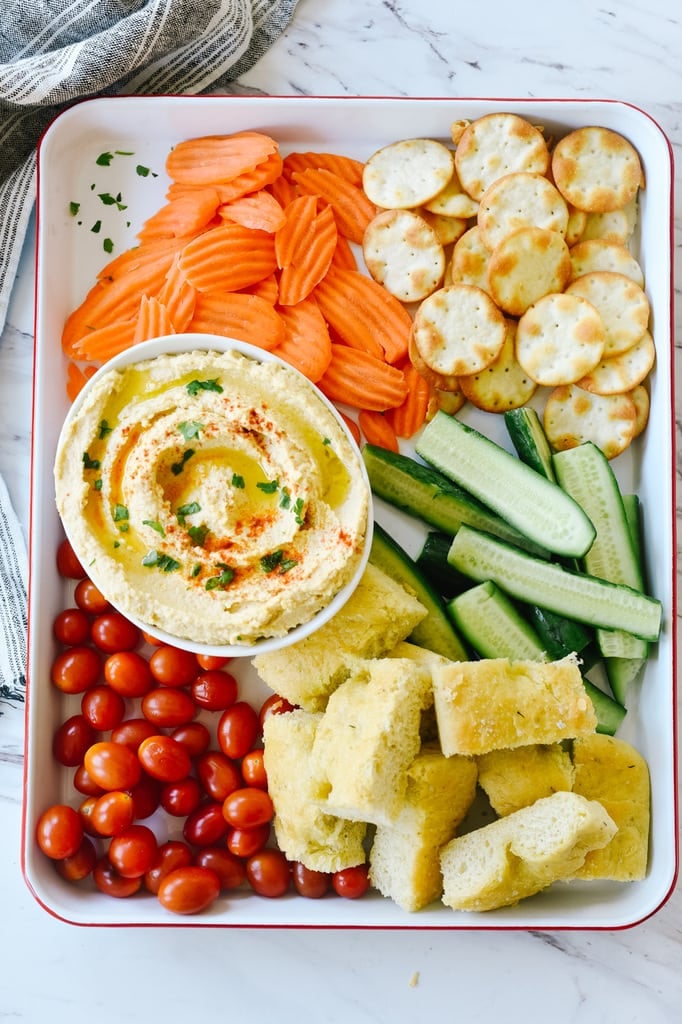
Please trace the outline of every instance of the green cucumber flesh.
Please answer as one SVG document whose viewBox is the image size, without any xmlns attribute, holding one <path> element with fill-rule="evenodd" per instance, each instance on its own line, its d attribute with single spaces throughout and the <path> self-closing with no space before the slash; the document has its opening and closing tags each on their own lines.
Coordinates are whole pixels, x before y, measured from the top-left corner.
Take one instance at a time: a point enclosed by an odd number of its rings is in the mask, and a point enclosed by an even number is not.
<svg viewBox="0 0 682 1024">
<path fill-rule="evenodd" d="M 535 543 L 558 555 L 580 557 L 588 550 L 594 539 L 595 529 L 588 516 L 576 501 L 556 484 L 535 471 L 514 455 L 455 417 L 439 411 L 424 429 L 416 445 L 417 453 L 427 462 L 472 494 Z"/>
<path fill-rule="evenodd" d="M 610 629 L 621 629 L 651 641 L 657 640 L 661 626 L 661 605 L 659 601 L 626 586 L 619 585 L 585 574 L 578 574 L 564 569 L 561 565 L 538 559 L 480 531 L 462 526 L 453 540 L 448 557 L 450 565 L 481 583 L 489 578 L 513 597 L 530 604 L 537 604 L 573 620 Z"/>
<path fill-rule="evenodd" d="M 555 481 L 555 475 L 552 460 L 553 453 L 536 410 L 529 406 L 518 408 L 504 412 L 505 424 L 511 440 L 519 458 L 525 463 L 551 481 Z"/>
<path fill-rule="evenodd" d="M 584 678 L 585 689 L 592 702 L 597 719 L 597 725 L 596 732 L 608 735 L 615 735 L 626 714 L 626 708 L 588 680 Z"/>
<path fill-rule="evenodd" d="M 508 657 L 513 660 L 547 660 L 547 654 L 534 630 L 522 616 L 508 597 L 492 581 L 486 581 L 465 591 L 447 603 L 447 609 L 458 631 L 480 656 L 486 658 Z"/>
</svg>

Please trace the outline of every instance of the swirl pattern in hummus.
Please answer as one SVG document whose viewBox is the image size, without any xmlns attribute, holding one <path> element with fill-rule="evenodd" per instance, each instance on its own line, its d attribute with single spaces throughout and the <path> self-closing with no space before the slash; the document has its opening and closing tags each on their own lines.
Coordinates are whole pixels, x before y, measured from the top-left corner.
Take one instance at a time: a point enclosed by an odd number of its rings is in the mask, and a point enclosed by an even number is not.
<svg viewBox="0 0 682 1024">
<path fill-rule="evenodd" d="M 56 505 L 75 551 L 95 583 L 115 606 L 135 619 L 183 639 L 212 645 L 252 643 L 263 637 L 279 637 L 315 616 L 353 576 L 361 558 L 368 521 L 369 495 L 359 456 L 335 417 L 310 383 L 284 364 L 254 360 L 237 352 L 209 352 L 198 350 L 138 362 L 101 375 L 67 422 L 60 438 L 55 464 Z"/>
</svg>

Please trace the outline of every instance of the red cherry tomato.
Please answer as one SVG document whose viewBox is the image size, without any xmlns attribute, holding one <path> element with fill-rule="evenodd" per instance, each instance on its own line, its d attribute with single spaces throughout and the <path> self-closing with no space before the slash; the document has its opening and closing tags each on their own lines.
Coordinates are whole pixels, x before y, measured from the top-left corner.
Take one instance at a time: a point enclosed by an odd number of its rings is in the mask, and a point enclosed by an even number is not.
<svg viewBox="0 0 682 1024">
<path fill-rule="evenodd" d="M 71 716 L 59 726 L 53 737 L 52 752 L 55 760 L 63 766 L 74 767 L 81 764 L 86 751 L 96 739 L 96 733 L 91 724 L 83 714 L 76 714 Z"/>
<path fill-rule="evenodd" d="M 79 848 L 83 839 L 83 825 L 78 812 L 73 808 L 64 804 L 54 804 L 40 815 L 36 827 L 36 839 L 39 847 L 44 854 L 53 860 L 60 860 L 74 855 Z"/>
<path fill-rule="evenodd" d="M 220 892 L 220 881 L 216 872 L 209 868 L 193 865 L 177 868 L 164 877 L 158 889 L 158 900 L 166 910 L 179 914 L 193 914 L 201 912 L 215 902 Z"/>
<path fill-rule="evenodd" d="M 227 849 L 236 856 L 243 858 L 247 858 L 263 849 L 268 841 L 270 833 L 270 824 L 247 829 L 234 828 L 228 829 L 226 840 Z"/>
<path fill-rule="evenodd" d="M 81 702 L 81 710 L 83 715 L 95 730 L 102 731 L 109 731 L 120 725 L 126 710 L 124 699 L 108 686 L 102 685 L 93 687 L 84 693 Z"/>
<path fill-rule="evenodd" d="M 174 728 L 187 723 L 193 719 L 196 713 L 196 707 L 189 693 L 184 690 L 165 687 L 157 687 L 144 695 L 141 702 L 142 715 L 159 728 Z"/>
<path fill-rule="evenodd" d="M 246 881 L 246 869 L 244 861 L 229 852 L 225 847 L 207 847 L 199 850 L 194 857 L 194 863 L 199 866 L 209 868 L 215 871 L 219 878 L 222 891 L 232 890 L 240 887 Z"/>
<path fill-rule="evenodd" d="M 157 734 L 143 740 L 138 749 L 137 754 L 139 762 L 149 775 L 162 782 L 172 782 L 180 780 L 189 775 L 191 768 L 191 760 L 185 748 L 171 737 L 163 734 Z"/>
<path fill-rule="evenodd" d="M 82 693 L 96 684 L 100 676 L 102 665 L 101 658 L 94 649 L 84 646 L 77 646 L 68 648 L 56 656 L 51 667 L 51 678 L 54 685 L 63 693 L 74 694 Z"/>
<path fill-rule="evenodd" d="M 142 886 L 142 877 L 126 878 L 118 873 L 106 854 L 97 861 L 92 873 L 93 880 L 97 888 L 104 894 L 117 898 L 126 898 L 138 892 Z"/>
<path fill-rule="evenodd" d="M 112 610 L 97 616 L 91 627 L 91 637 L 96 646 L 105 653 L 110 654 L 134 649 L 142 639 L 140 629 L 118 612 Z"/>
<path fill-rule="evenodd" d="M 65 646 L 75 646 L 87 644 L 90 634 L 90 620 L 85 612 L 78 608 L 66 608 L 55 617 L 53 625 L 53 631 L 56 639 Z"/>
<path fill-rule="evenodd" d="M 364 895 L 370 887 L 369 870 L 367 863 L 342 869 L 334 873 L 332 877 L 332 885 L 337 895 L 350 899 L 355 899 Z"/>
<path fill-rule="evenodd" d="M 252 889 L 259 895 L 271 898 L 277 898 L 283 896 L 289 889 L 291 882 L 291 870 L 290 865 L 283 853 L 277 849 L 265 848 L 247 859 L 246 868 L 247 879 Z"/>
<path fill-rule="evenodd" d="M 84 765 L 93 781 L 106 790 L 130 789 L 137 784 L 141 775 L 141 768 L 140 763 L 134 751 L 120 743 L 109 741 L 99 741 L 89 747 L 84 756 Z"/>
<path fill-rule="evenodd" d="M 130 791 L 134 807 L 134 818 L 139 820 L 149 817 L 159 807 L 160 803 L 161 784 L 155 779 L 144 773 L 140 780 Z"/>
<path fill-rule="evenodd" d="M 272 801 L 268 793 L 258 788 L 245 787 L 237 790 L 228 795 L 223 803 L 223 814 L 229 825 L 235 828 L 246 829 L 264 825 L 270 822 L 274 814 L 274 809 Z"/>
<path fill-rule="evenodd" d="M 271 714 L 282 714 L 287 713 L 295 709 L 295 706 L 290 703 L 287 699 L 275 693 L 267 698 L 261 706 L 259 714 L 259 721 L 261 729 L 266 718 Z"/>
<path fill-rule="evenodd" d="M 192 862 L 192 853 L 190 847 L 185 843 L 175 840 L 169 840 L 158 848 L 156 857 L 153 866 L 144 874 L 144 885 L 147 890 L 156 895 L 163 878 L 176 868 L 189 866 Z"/>
<path fill-rule="evenodd" d="M 78 812 L 81 823 L 84 831 L 87 835 L 95 837 L 99 835 L 93 823 L 93 816 L 98 797 L 93 795 L 88 797 L 79 805 Z"/>
<path fill-rule="evenodd" d="M 295 889 L 301 896 L 314 899 L 323 897 L 329 890 L 331 886 L 331 874 L 310 869 L 298 861 L 292 865 L 292 879 Z"/>
<path fill-rule="evenodd" d="M 228 656 L 222 656 L 201 654 L 197 654 L 197 661 L 201 669 L 206 670 L 213 670 L 220 669 L 227 665 L 232 659 Z"/>
<path fill-rule="evenodd" d="M 203 790 L 198 780 L 191 776 L 189 776 L 176 782 L 169 782 L 162 787 L 160 795 L 160 804 L 167 813 L 177 817 L 185 817 L 194 811 L 200 804 L 203 796 Z"/>
<path fill-rule="evenodd" d="M 142 635 L 143 639 L 151 646 L 156 647 L 164 645 L 164 641 L 155 636 L 148 632 L 143 630 Z"/>
<path fill-rule="evenodd" d="M 237 699 L 238 691 L 237 681 L 233 675 L 220 670 L 210 670 L 200 673 L 191 685 L 191 695 L 196 705 L 210 711 L 222 711 L 233 705 Z"/>
<path fill-rule="evenodd" d="M 206 792 L 213 800 L 222 802 L 229 794 L 243 786 L 241 775 L 238 764 L 220 751 L 208 750 L 198 757 L 196 763 L 197 774 Z"/>
<path fill-rule="evenodd" d="M 259 748 L 248 752 L 242 759 L 241 764 L 241 770 L 244 781 L 248 786 L 266 790 L 267 788 L 267 778 L 264 761 L 264 751 Z"/>
<path fill-rule="evenodd" d="M 240 759 L 252 749 L 260 731 L 259 719 L 257 714 L 250 704 L 244 701 L 238 701 L 222 713 L 218 723 L 216 733 L 219 746 L 223 753 L 234 759 Z"/>
<path fill-rule="evenodd" d="M 201 805 L 187 816 L 183 829 L 183 837 L 190 845 L 201 847 L 216 845 L 226 835 L 228 827 L 222 813 L 222 803 L 213 801 Z"/>
<path fill-rule="evenodd" d="M 186 749 L 188 754 L 192 758 L 198 757 L 208 749 L 211 741 L 211 735 L 206 725 L 198 721 L 192 721 L 173 730 L 171 736 Z"/>
<path fill-rule="evenodd" d="M 160 685 L 172 687 L 181 687 L 190 685 L 196 677 L 199 671 L 199 667 L 195 653 L 168 645 L 162 645 L 153 652 L 149 660 L 149 664 L 153 677 Z"/>
<path fill-rule="evenodd" d="M 111 605 L 94 583 L 89 578 L 85 578 L 78 583 L 74 590 L 74 599 L 76 604 L 82 611 L 92 615 L 98 615 L 110 610 Z"/>
<path fill-rule="evenodd" d="M 80 793 L 87 796 L 100 796 L 105 791 L 91 779 L 83 764 L 79 764 L 74 774 L 73 780 L 74 788 Z"/>
<path fill-rule="evenodd" d="M 70 856 L 55 862 L 55 866 L 60 876 L 70 882 L 80 881 L 92 873 L 97 860 L 97 851 L 89 837 L 85 836 L 76 852 Z"/>
<path fill-rule="evenodd" d="M 70 579 L 80 579 L 85 578 L 86 574 L 70 543 L 67 539 L 63 539 L 58 546 L 56 556 L 57 570 L 62 577 Z"/>
<path fill-rule="evenodd" d="M 130 698 L 143 697 L 154 685 L 154 680 L 147 659 L 136 651 L 130 649 L 109 654 L 104 663 L 104 677 L 109 686 L 123 698 Z"/>
<path fill-rule="evenodd" d="M 133 823 L 134 815 L 134 805 L 132 797 L 129 793 L 118 790 L 107 792 L 97 798 L 91 816 L 92 825 L 100 835 L 111 837 L 127 828 Z"/>
<path fill-rule="evenodd" d="M 158 846 L 154 832 L 145 825 L 134 824 L 123 830 L 113 837 L 109 845 L 108 854 L 109 860 L 119 875 L 125 878 L 141 878 L 153 865 L 157 857 Z"/>
<path fill-rule="evenodd" d="M 123 721 L 119 726 L 112 730 L 111 737 L 112 741 L 123 745 L 131 749 L 136 752 L 144 739 L 157 734 L 157 729 L 155 725 L 144 718 L 131 718 Z"/>
</svg>

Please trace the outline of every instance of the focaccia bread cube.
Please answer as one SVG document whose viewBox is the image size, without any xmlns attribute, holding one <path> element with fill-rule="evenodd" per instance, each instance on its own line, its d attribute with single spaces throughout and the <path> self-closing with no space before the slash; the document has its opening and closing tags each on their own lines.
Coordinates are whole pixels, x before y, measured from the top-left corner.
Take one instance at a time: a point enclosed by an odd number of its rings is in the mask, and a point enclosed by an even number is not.
<svg viewBox="0 0 682 1024">
<path fill-rule="evenodd" d="M 496 750 L 480 756 L 477 760 L 480 786 L 486 794 L 491 805 L 498 815 L 505 816 L 540 799 L 559 791 L 571 791 L 573 783 L 573 766 L 569 752 L 559 743 L 549 744 L 533 744 L 509 750 Z"/>
</svg>

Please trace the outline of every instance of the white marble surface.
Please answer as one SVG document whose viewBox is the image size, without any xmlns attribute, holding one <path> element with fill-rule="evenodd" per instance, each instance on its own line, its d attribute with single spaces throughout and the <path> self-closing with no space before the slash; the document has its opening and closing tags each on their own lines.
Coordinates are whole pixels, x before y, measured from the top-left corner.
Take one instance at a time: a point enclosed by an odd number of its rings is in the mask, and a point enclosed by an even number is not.
<svg viewBox="0 0 682 1024">
<path fill-rule="evenodd" d="M 619 932 L 508 933 L 490 932 L 281 932 L 168 929 L 83 929 L 56 922 L 37 905 L 23 883 L 19 865 L 23 722 L 20 706 L 0 717 L 0 901 L 3 941 L 0 956 L 0 1019 L 16 1021 L 182 1021 L 206 1016 L 237 1021 L 274 1016 L 280 1022 L 369 1022 L 438 1020 L 472 1022 L 553 1020 L 553 1024 L 606 1022 L 660 1024 L 682 1020 L 682 890 L 678 889 L 659 913 L 639 927 Z M 677 0 L 623 0 L 607 6 L 576 0 L 572 5 L 496 0 L 483 4 L 440 4 L 411 0 L 301 0 L 290 29 L 231 92 L 266 94 L 617 98 L 647 109 L 669 137 L 682 167 L 682 16 Z M 28 524 L 31 417 L 33 237 L 28 236 L 6 328 L 0 339 L 0 467 L 25 530 Z M 678 270 L 682 231 L 679 215 L 674 224 Z"/>
</svg>

